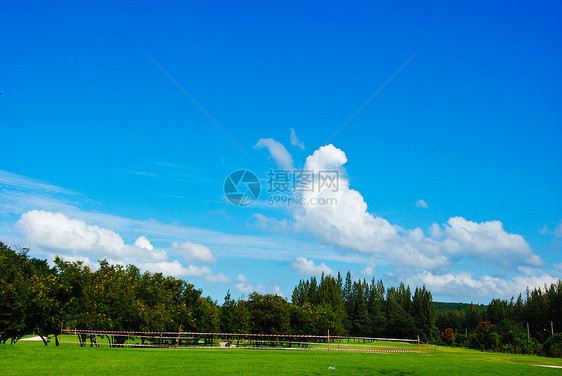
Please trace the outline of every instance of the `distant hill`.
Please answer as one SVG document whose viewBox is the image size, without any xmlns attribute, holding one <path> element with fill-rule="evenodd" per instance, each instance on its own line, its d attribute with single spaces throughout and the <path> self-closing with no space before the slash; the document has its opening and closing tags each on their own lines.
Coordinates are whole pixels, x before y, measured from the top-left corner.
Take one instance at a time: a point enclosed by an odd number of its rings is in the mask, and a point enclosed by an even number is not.
<svg viewBox="0 0 562 376">
<path fill-rule="evenodd" d="M 434 306 L 436 313 L 445 313 L 450 311 L 459 310 L 466 310 L 470 305 L 471 304 L 465 303 L 456 303 L 438 302 L 434 302 Z"/>
</svg>

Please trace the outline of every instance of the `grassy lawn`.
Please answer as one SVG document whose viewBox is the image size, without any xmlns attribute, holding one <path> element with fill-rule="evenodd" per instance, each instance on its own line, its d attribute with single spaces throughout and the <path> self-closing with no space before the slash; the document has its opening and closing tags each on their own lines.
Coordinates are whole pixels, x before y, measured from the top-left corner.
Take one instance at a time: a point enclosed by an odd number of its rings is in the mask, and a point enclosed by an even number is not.
<svg viewBox="0 0 562 376">
<path fill-rule="evenodd" d="M 47 348 L 40 342 L 19 342 L 14 346 L 0 344 L 0 375 L 78 374 L 83 375 L 116 374 L 147 375 L 221 374 L 238 375 L 324 375 L 373 375 L 380 374 L 397 375 L 457 374 L 468 375 L 494 375 L 498 374 L 521 375 L 562 374 L 562 370 L 536 367 L 537 364 L 562 366 L 562 359 L 556 359 L 523 355 L 487 353 L 464 349 L 438 348 L 436 356 L 419 356 L 415 354 L 384 354 L 333 352 L 329 355 L 324 351 L 258 350 L 202 349 L 159 349 L 111 348 L 104 346 L 97 348 L 82 348 L 67 344 L 56 348 L 52 342 Z"/>
</svg>

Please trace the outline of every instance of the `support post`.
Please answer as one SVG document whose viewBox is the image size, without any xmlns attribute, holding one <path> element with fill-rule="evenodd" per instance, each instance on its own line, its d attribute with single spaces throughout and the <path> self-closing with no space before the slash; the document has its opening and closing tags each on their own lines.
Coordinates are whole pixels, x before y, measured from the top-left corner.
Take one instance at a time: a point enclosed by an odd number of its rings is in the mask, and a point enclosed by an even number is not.
<svg viewBox="0 0 562 376">
<path fill-rule="evenodd" d="M 328 329 L 328 355 L 330 355 L 330 329 Z"/>
<path fill-rule="evenodd" d="M 59 346 L 61 341 L 62 341 L 63 329 L 63 324 L 61 321 L 61 327 L 60 336 L 58 340 L 56 340 L 56 346 Z"/>
<path fill-rule="evenodd" d="M 418 344 L 418 352 L 419 356 L 421 356 L 420 341 L 419 335 L 417 336 Z"/>
<path fill-rule="evenodd" d="M 176 347 L 176 353 L 179 346 L 179 341 L 182 328 L 182 326 L 180 325 L 178 333 L 178 335 Z"/>
</svg>

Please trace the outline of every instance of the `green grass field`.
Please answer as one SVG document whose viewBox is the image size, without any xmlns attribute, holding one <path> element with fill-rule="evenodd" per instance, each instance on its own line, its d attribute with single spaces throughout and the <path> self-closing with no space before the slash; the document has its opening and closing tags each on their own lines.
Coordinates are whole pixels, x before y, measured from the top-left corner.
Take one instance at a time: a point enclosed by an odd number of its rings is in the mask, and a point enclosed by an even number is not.
<svg viewBox="0 0 562 376">
<path fill-rule="evenodd" d="M 77 375 L 121 374 L 126 375 L 214 375 L 218 374 L 233 375 L 375 375 L 379 374 L 390 375 L 472 375 L 494 375 L 498 374 L 521 375 L 562 375 L 562 369 L 541 368 L 535 365 L 549 365 L 562 366 L 562 360 L 535 356 L 488 353 L 464 349 L 439 348 L 435 356 L 420 356 L 416 354 L 392 354 L 333 352 L 329 354 L 325 351 L 259 350 L 207 349 L 153 349 L 94 347 L 77 347 L 68 343 L 56 348 L 52 342 L 47 348 L 40 342 L 20 342 L 15 345 L 0 345 L 0 375 L 42 375 L 46 374 Z"/>
</svg>

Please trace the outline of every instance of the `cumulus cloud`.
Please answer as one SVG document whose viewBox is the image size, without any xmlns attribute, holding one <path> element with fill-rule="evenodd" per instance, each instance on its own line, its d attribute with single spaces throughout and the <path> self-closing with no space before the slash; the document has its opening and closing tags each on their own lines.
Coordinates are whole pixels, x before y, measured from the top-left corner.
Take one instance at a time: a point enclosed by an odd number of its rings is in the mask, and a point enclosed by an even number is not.
<svg viewBox="0 0 562 376">
<path fill-rule="evenodd" d="M 303 200 L 310 203 L 324 201 L 328 205 L 304 205 L 296 207 L 294 211 L 295 228 L 311 232 L 319 238 L 338 247 L 357 251 L 368 254 L 383 254 L 396 263 L 404 267 L 435 268 L 445 266 L 448 262 L 447 258 L 439 254 L 436 242 L 425 237 L 420 229 L 406 231 L 389 223 L 386 219 L 372 215 L 367 210 L 367 205 L 362 195 L 357 191 L 350 188 L 350 184 L 343 166 L 347 161 L 345 153 L 331 144 L 320 148 L 307 158 L 304 169 L 316 172 L 315 176 L 317 183 L 311 190 L 302 193 Z M 321 170 L 327 177 L 330 173 L 334 180 L 322 180 Z"/>
<path fill-rule="evenodd" d="M 466 296 L 481 297 L 486 297 L 493 296 L 507 299 L 512 296 L 516 296 L 528 287 L 531 289 L 538 287 L 542 287 L 546 284 L 549 285 L 558 281 L 558 279 L 547 274 L 535 275 L 515 276 L 511 280 L 507 280 L 489 276 L 483 276 L 479 278 L 474 278 L 470 273 L 462 272 L 456 274 L 448 273 L 437 275 L 425 270 L 411 278 L 408 282 L 414 285 L 418 285 L 425 284 L 433 294 L 438 294 L 443 296 L 460 297 Z"/>
<path fill-rule="evenodd" d="M 428 237 L 421 228 L 409 230 L 391 224 L 385 219 L 369 213 L 365 200 L 359 192 L 350 188 L 350 183 L 343 166 L 348 161 L 344 152 L 332 145 L 321 147 L 306 159 L 304 170 L 314 171 L 316 182 L 312 189 L 298 194 L 307 203 L 323 201 L 327 205 L 314 205 L 308 204 L 295 207 L 293 212 L 295 229 L 311 232 L 320 239 L 337 247 L 369 254 L 381 254 L 392 262 L 395 267 L 434 270 L 450 265 L 452 258 L 468 257 L 509 268 L 520 265 L 539 266 L 544 262 L 534 252 L 521 235 L 511 234 L 505 231 L 501 221 L 473 222 L 460 217 L 452 217 L 442 226 L 435 224 L 430 227 Z M 332 180 L 325 179 L 329 174 Z"/>
<path fill-rule="evenodd" d="M 511 265 L 515 262 L 520 264 L 532 266 L 540 266 L 544 263 L 539 256 L 534 253 L 530 246 L 521 235 L 507 233 L 503 228 L 502 222 L 498 221 L 491 221 L 478 223 L 467 220 L 461 217 L 453 217 L 448 220 L 441 232 L 437 231 L 437 234 L 443 237 L 442 244 L 445 250 L 450 254 L 470 256 L 496 264 L 500 264 L 506 266 Z"/>
<path fill-rule="evenodd" d="M 133 245 L 126 244 L 120 235 L 113 231 L 93 225 L 89 225 L 85 221 L 69 218 L 61 213 L 33 210 L 22 214 L 16 225 L 29 243 L 52 252 L 61 252 L 66 259 L 87 259 L 85 260 L 106 258 L 112 263 L 125 265 L 133 264 L 143 269 L 175 276 L 181 276 L 187 274 L 188 270 L 181 265 L 177 260 L 171 260 L 163 250 L 156 250 L 145 236 L 139 237 Z"/>
<path fill-rule="evenodd" d="M 266 138 L 268 139 L 260 138 L 255 146 L 254 144 L 254 148 L 258 149 L 267 148 L 275 162 L 280 168 L 284 169 L 289 170 L 293 168 L 293 160 L 291 155 L 282 144 L 275 140 L 271 138 Z"/>
<path fill-rule="evenodd" d="M 206 266 L 199 267 L 192 265 L 188 265 L 188 278 L 199 277 L 204 279 L 209 282 L 214 283 L 226 283 L 231 282 L 231 278 L 221 273 L 217 273 L 219 274 L 213 273 L 211 269 Z"/>
<path fill-rule="evenodd" d="M 415 206 L 417 207 L 426 209 L 430 207 L 429 206 L 423 199 L 418 199 L 420 200 L 416 201 Z"/>
<path fill-rule="evenodd" d="M 125 251 L 125 245 L 123 240 L 120 235 L 112 231 L 93 225 L 88 225 L 85 221 L 70 219 L 63 214 L 44 211 L 33 210 L 23 214 L 17 224 L 18 228 L 26 237 L 29 242 L 38 245 L 49 248 L 65 250 L 82 251 L 103 251 L 113 254 L 118 254 Z"/>
<path fill-rule="evenodd" d="M 216 259 L 209 248 L 203 245 L 187 241 L 181 244 L 176 242 L 172 243 L 172 248 L 177 252 L 187 261 L 191 261 L 195 260 L 199 261 L 216 263 Z"/>
<path fill-rule="evenodd" d="M 144 236 L 141 236 L 135 241 L 134 245 L 140 248 L 142 248 L 152 251 L 154 248 L 148 239 Z"/>
<path fill-rule="evenodd" d="M 314 171 L 317 184 L 321 177 L 319 171 L 331 171 L 334 179 L 329 186 L 326 180 L 324 186 L 314 185 L 312 190 L 301 192 L 305 202 L 319 202 L 321 198 L 326 202 L 330 202 L 330 205 L 305 205 L 296 207 L 294 214 L 297 228 L 305 229 L 328 241 L 335 241 L 343 247 L 366 252 L 382 251 L 389 244 L 399 240 L 397 229 L 386 220 L 382 218 L 373 216 L 367 212 L 367 205 L 360 193 L 349 188 L 349 182 L 342 167 L 347 161 L 345 153 L 331 144 L 320 148 L 307 158 L 304 168 L 307 171 Z"/>
<path fill-rule="evenodd" d="M 243 274 L 239 274 L 237 277 L 237 281 L 238 281 L 235 285 L 236 288 L 241 292 L 245 294 L 249 294 L 253 292 L 257 292 L 261 294 L 265 293 L 266 290 L 264 286 L 260 284 L 253 286 L 249 281 Z"/>
<path fill-rule="evenodd" d="M 305 148 L 304 143 L 298 139 L 298 138 L 294 129 L 295 128 L 290 128 L 290 139 L 291 145 L 298 147 L 302 150 L 306 149 Z"/>
<path fill-rule="evenodd" d="M 291 267 L 293 271 L 299 274 L 307 276 L 316 275 L 320 275 L 323 273 L 327 275 L 331 274 L 332 275 L 334 274 L 333 270 L 323 263 L 316 265 L 313 260 L 309 260 L 304 257 L 298 257 L 291 263 Z"/>
</svg>

